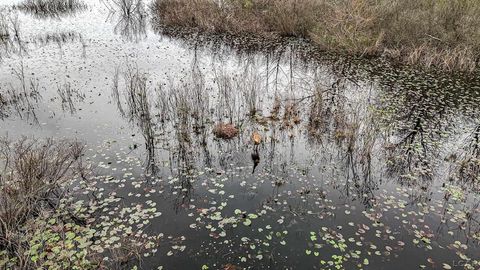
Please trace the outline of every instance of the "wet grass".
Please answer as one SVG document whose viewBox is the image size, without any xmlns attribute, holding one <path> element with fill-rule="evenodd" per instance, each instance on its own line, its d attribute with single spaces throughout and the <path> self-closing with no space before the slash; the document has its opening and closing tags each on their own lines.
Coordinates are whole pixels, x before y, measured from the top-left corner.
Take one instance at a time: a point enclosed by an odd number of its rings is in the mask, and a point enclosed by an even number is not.
<svg viewBox="0 0 480 270">
<path fill-rule="evenodd" d="M 384 56 L 403 63 L 428 67 L 436 67 L 450 71 L 455 70 L 471 71 L 475 69 L 479 58 L 480 28 L 480 21 L 476 15 L 480 9 L 478 2 L 472 0 L 452 1 L 435 1 L 431 0 L 420 2 L 411 0 L 405 1 L 336 1 L 324 0 L 320 1 L 300 0 L 274 1 L 270 0 L 226 1 L 197 0 L 193 1 L 179 0 L 157 0 L 154 11 L 159 15 L 161 25 L 185 28 L 192 28 L 213 33 L 228 33 L 238 35 L 251 35 L 269 38 L 290 36 L 306 38 L 326 50 L 365 56 Z"/>
</svg>

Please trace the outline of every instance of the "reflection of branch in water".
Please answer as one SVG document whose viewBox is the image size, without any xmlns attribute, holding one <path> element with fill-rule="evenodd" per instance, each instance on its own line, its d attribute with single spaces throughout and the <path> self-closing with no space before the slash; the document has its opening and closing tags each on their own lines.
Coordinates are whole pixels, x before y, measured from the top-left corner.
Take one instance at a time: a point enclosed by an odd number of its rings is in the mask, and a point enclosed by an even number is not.
<svg viewBox="0 0 480 270">
<path fill-rule="evenodd" d="M 146 37 L 146 16 L 147 16 L 143 0 L 112 0 L 104 2 L 110 12 L 107 20 L 117 20 L 114 30 L 115 33 L 119 33 L 128 40 L 137 42 L 142 39 Z"/>
<path fill-rule="evenodd" d="M 451 179 L 458 181 L 465 184 L 471 184 L 474 189 L 476 190 L 480 189 L 479 183 L 480 181 L 480 125 L 477 125 L 474 129 L 472 133 L 466 138 L 462 152 L 458 155 L 452 155 L 452 160 L 451 161 L 455 162 L 451 168 L 450 175 Z"/>
<path fill-rule="evenodd" d="M 125 117 L 125 112 L 122 105 L 120 97 L 119 88 L 119 81 L 120 69 L 117 67 L 116 66 L 113 82 L 112 93 L 112 97 L 116 104 L 116 106 L 118 110 L 122 117 Z"/>
<path fill-rule="evenodd" d="M 191 177 L 193 176 L 196 169 L 194 156 L 192 153 L 192 147 L 191 140 L 185 130 L 175 130 L 176 135 L 177 147 L 170 151 L 170 155 L 171 165 L 175 164 L 178 171 L 178 178 L 180 182 L 181 186 L 181 190 L 177 190 L 178 194 L 175 199 L 174 206 L 175 211 L 178 212 L 181 208 L 189 205 L 193 189 L 193 186 L 191 182 Z"/>
<path fill-rule="evenodd" d="M 203 152 L 204 158 L 204 164 L 206 168 L 211 168 L 212 166 L 212 159 L 210 151 L 208 146 L 207 139 L 207 134 L 205 130 L 204 133 L 203 131 L 200 137 L 200 141 L 201 140 L 198 144 L 200 145 Z"/>
<path fill-rule="evenodd" d="M 402 175 L 402 179 L 407 181 L 408 184 L 413 184 L 413 182 L 418 176 L 425 180 L 430 180 L 432 176 L 432 169 L 429 157 L 430 149 L 425 137 L 425 131 L 423 127 L 423 121 L 421 117 L 417 117 L 413 123 L 413 127 L 407 129 L 407 134 L 399 141 L 388 146 L 389 172 L 392 173 L 399 173 Z"/>
<path fill-rule="evenodd" d="M 382 182 L 375 181 L 372 175 L 372 159 L 373 151 L 376 141 L 376 135 L 378 131 L 373 118 L 371 114 L 367 114 L 363 121 L 360 121 L 359 116 L 360 113 L 356 110 L 351 113 L 350 120 L 344 124 L 344 137 L 343 142 L 345 146 L 346 156 L 346 161 L 347 179 L 345 188 L 347 197 L 349 197 L 350 190 L 352 187 L 357 196 L 366 207 L 372 207 L 376 197 L 374 192 Z M 353 181 L 353 187 L 349 186 Z"/>
<path fill-rule="evenodd" d="M 155 134 L 153 120 L 151 114 L 151 108 L 147 91 L 147 75 L 139 71 L 138 67 L 134 67 L 127 65 L 126 70 L 123 74 L 125 89 L 126 111 L 124 110 L 120 100 L 119 87 L 119 71 L 117 68 L 114 79 L 112 91 L 112 95 L 116 102 L 118 109 L 124 117 L 128 118 L 130 122 L 135 123 L 140 129 L 144 138 L 147 155 L 146 160 L 146 170 L 154 174 L 157 172 L 157 166 L 155 160 L 155 154 L 156 150 L 155 141 Z"/>
<path fill-rule="evenodd" d="M 193 194 L 194 189 L 189 175 L 182 174 L 184 173 L 179 171 L 178 178 L 181 186 L 181 190 L 177 190 L 178 193 L 174 201 L 174 209 L 177 214 L 182 208 L 184 209 L 190 205 L 190 200 Z"/>
<path fill-rule="evenodd" d="M 454 232 L 463 236 L 466 240 L 465 244 L 468 245 L 471 241 L 475 244 L 480 244 L 480 218 L 478 210 L 480 206 L 480 202 L 478 199 L 474 199 L 470 204 L 462 204 L 463 208 L 457 209 L 453 206 L 457 203 L 451 200 L 451 193 L 447 190 L 444 196 L 444 200 L 441 206 L 442 210 L 439 214 L 440 221 L 436 229 L 437 235 L 448 232 Z M 450 223 L 451 217 L 461 219 L 457 222 Z"/>
<path fill-rule="evenodd" d="M 389 155 L 388 165 L 390 173 L 402 174 L 402 182 L 409 184 L 420 180 L 424 182 L 421 189 L 428 189 L 429 181 L 433 176 L 435 167 L 441 161 L 437 158 L 441 155 L 440 149 L 442 145 L 449 136 L 457 132 L 455 123 L 458 115 L 473 117 L 472 112 L 478 111 L 475 107 L 476 94 L 465 90 L 479 83 L 472 80 L 466 80 L 461 77 L 450 77 L 446 78 L 440 74 L 428 74 L 428 76 L 421 76 L 407 72 L 399 71 L 379 78 L 379 84 L 385 87 L 380 94 L 381 104 L 377 105 L 378 114 L 386 129 L 391 131 L 391 141 L 387 147 Z"/>
</svg>

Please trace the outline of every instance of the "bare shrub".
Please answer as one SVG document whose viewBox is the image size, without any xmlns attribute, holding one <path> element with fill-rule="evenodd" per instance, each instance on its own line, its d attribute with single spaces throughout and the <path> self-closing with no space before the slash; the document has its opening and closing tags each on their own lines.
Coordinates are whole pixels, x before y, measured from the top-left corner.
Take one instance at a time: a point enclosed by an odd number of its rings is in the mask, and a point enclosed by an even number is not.
<svg viewBox="0 0 480 270">
<path fill-rule="evenodd" d="M 4 137 L 0 143 L 0 156 L 3 167 L 0 176 L 0 250 L 5 250 L 13 256 L 18 256 L 20 266 L 26 264 L 28 260 L 22 260 L 27 243 L 23 242 L 25 231 L 24 225 L 45 211 L 55 210 L 64 196 L 66 187 L 79 175 L 83 147 L 79 142 L 65 140 L 57 141 L 50 139 L 45 141 L 23 138 L 14 143 Z"/>
</svg>

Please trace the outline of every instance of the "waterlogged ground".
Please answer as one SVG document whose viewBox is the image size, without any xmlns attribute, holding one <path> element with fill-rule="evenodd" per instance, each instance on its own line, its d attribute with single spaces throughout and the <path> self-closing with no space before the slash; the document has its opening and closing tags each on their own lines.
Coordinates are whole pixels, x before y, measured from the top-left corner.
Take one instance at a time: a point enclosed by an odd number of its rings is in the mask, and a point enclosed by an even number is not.
<svg viewBox="0 0 480 270">
<path fill-rule="evenodd" d="M 228 47 L 191 34 L 189 39 L 168 37 L 152 30 L 148 3 L 137 3 L 133 12 L 126 14 L 123 7 L 108 1 L 86 1 L 73 11 L 38 13 L 15 7 L 12 1 L 0 0 L 1 14 L 15 23 L 20 33 L 0 45 L 0 92 L 5 101 L 0 114 L 0 135 L 14 139 L 25 136 L 77 139 L 86 144 L 86 158 L 94 173 L 94 181 L 77 180 L 71 189 L 78 213 L 96 224 L 95 241 L 81 242 L 92 252 L 100 253 L 112 247 L 120 247 L 124 238 L 136 237 L 146 242 L 140 259 L 117 267 L 151 269 L 478 269 L 480 265 L 480 108 L 480 80 L 478 75 L 455 76 L 396 69 L 378 61 L 372 64 L 316 53 L 316 58 L 302 45 L 269 46 L 270 50 L 260 51 L 244 47 L 226 37 Z M 216 139 L 212 132 L 214 124 L 232 122 L 241 132 L 231 140 Z M 262 134 L 263 142 L 256 148 L 250 140 L 254 130 Z"/>
</svg>

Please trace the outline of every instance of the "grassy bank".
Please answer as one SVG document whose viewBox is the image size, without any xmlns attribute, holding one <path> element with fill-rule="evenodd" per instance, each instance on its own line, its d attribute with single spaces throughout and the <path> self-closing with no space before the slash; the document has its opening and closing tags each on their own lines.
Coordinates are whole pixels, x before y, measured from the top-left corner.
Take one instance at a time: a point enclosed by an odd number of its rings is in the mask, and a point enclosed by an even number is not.
<svg viewBox="0 0 480 270">
<path fill-rule="evenodd" d="M 477 68 L 480 52 L 480 2 L 473 0 L 424 0 L 420 1 L 414 0 L 156 0 L 155 11 L 165 26 L 186 27 L 214 33 L 225 33 L 268 37 L 290 36 L 306 38 L 326 50 L 365 56 L 384 56 L 408 64 L 417 64 L 427 67 L 437 67 L 447 70 L 456 70 L 471 71 Z"/>
</svg>

